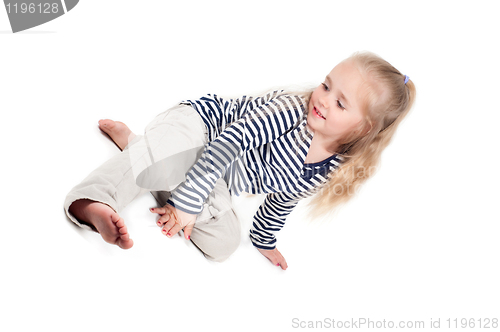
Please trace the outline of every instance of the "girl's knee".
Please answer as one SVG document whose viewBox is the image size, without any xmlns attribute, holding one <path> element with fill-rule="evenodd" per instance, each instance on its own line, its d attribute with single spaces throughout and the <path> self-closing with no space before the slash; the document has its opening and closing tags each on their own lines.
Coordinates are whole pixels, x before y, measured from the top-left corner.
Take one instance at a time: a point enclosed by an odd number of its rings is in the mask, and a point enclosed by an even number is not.
<svg viewBox="0 0 500 332">
<path fill-rule="evenodd" d="M 208 260 L 220 262 L 225 260 L 235 252 L 241 241 L 241 229 L 239 221 L 232 210 L 229 210 L 224 213 L 213 218 L 207 222 L 196 224 L 191 234 L 191 240 L 203 253 Z"/>
<path fill-rule="evenodd" d="M 240 242 L 240 236 L 230 239 L 226 239 L 223 241 L 218 241 L 220 245 L 213 246 L 202 251 L 207 259 L 216 262 L 222 262 L 228 259 L 236 250 L 239 246 Z"/>
</svg>

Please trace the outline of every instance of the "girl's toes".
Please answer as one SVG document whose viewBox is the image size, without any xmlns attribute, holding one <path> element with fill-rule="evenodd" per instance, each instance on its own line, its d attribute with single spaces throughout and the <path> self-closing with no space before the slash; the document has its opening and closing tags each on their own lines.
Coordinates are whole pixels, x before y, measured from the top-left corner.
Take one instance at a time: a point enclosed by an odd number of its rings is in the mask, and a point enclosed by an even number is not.
<svg viewBox="0 0 500 332">
<path fill-rule="evenodd" d="M 99 122 L 98 122 L 101 129 L 107 129 L 109 130 L 115 127 L 115 121 L 108 119 L 102 119 L 104 120 L 99 120 Z"/>
<path fill-rule="evenodd" d="M 130 249 L 133 245 L 133 241 L 132 239 L 124 240 L 120 238 L 119 238 L 117 242 L 117 244 L 120 248 L 125 249 Z"/>
<path fill-rule="evenodd" d="M 120 238 L 122 241 L 126 241 L 130 240 L 130 237 L 128 233 L 124 233 L 126 234 L 122 234 L 121 233 Z"/>
<path fill-rule="evenodd" d="M 123 219 L 122 218 L 118 219 L 116 222 L 115 220 L 116 227 L 121 228 L 125 227 L 125 224 Z"/>
<path fill-rule="evenodd" d="M 128 232 L 126 226 L 119 228 L 118 230 L 121 235 L 127 234 Z"/>
</svg>

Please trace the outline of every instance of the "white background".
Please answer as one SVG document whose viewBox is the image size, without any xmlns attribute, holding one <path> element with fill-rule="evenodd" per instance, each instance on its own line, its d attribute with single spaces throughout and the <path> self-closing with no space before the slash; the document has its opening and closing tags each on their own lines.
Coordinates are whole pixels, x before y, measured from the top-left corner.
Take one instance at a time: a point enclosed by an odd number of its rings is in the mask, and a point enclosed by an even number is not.
<svg viewBox="0 0 500 332">
<path fill-rule="evenodd" d="M 478 332 L 479 319 L 499 318 L 499 270 L 498 155 L 499 24 L 495 1 L 460 2 L 428 1 L 282 1 L 222 2 L 83 0 L 63 17 L 23 32 L 12 34 L 6 11 L 0 9 L 1 202 L 0 257 L 0 331 L 289 331 L 302 330 L 293 322 L 369 319 L 373 321 L 425 321 L 425 331 L 439 318 L 444 331 L 447 319 L 474 318 Z M 151 195 L 142 196 L 121 213 L 136 244 L 128 252 L 107 244 L 97 234 L 79 229 L 66 219 L 62 206 L 66 193 L 96 167 L 119 151 L 99 130 L 96 122 L 103 117 L 124 121 L 137 134 L 158 113 L 185 99 L 195 99 L 207 93 L 235 96 L 258 93 L 270 87 L 292 84 L 319 84 L 338 62 L 359 50 L 369 50 L 385 58 L 416 83 L 417 103 L 382 156 L 381 170 L 366 184 L 360 194 L 328 221 L 311 224 L 304 221 L 305 202 L 301 202 L 278 237 L 278 247 L 290 265 L 286 272 L 272 265 L 253 248 L 248 238 L 251 219 L 262 198 L 236 197 L 234 203 L 242 222 L 242 243 L 234 255 L 222 264 L 211 263 L 183 238 L 166 239 L 155 225 L 155 217 L 147 210 L 156 204 Z"/>
</svg>

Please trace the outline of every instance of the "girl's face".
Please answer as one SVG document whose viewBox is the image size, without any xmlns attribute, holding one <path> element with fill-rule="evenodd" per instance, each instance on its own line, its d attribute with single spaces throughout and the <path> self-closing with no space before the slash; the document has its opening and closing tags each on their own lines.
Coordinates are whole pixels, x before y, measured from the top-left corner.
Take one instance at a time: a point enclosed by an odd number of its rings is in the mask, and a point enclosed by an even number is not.
<svg viewBox="0 0 500 332">
<path fill-rule="evenodd" d="M 324 82 L 319 87 L 315 89 L 311 96 L 308 107 L 307 123 L 314 133 L 314 136 L 321 136 L 321 141 L 328 144 L 329 150 L 338 148 L 344 138 L 358 128 L 364 117 L 361 107 L 363 101 L 360 95 L 360 88 L 364 80 L 355 64 L 351 61 L 347 60 L 337 65 L 327 76 Z"/>
</svg>

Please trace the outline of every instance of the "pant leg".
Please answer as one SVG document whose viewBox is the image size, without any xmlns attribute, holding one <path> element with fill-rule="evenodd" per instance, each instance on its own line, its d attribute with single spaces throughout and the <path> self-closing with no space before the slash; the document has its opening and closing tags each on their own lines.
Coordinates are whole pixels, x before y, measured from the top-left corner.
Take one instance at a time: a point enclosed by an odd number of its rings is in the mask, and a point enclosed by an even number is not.
<svg viewBox="0 0 500 332">
<path fill-rule="evenodd" d="M 118 213 L 135 198 L 144 192 L 161 189 L 171 190 L 184 180 L 186 174 L 202 152 L 208 136 L 206 128 L 201 118 L 192 107 L 185 105 L 178 105 L 160 114 L 147 126 L 144 136 L 138 136 L 127 145 L 126 149 L 113 157 L 91 173 L 79 184 L 72 189 L 65 199 L 64 208 L 69 219 L 79 226 L 88 229 L 92 229 L 78 220 L 69 212 L 69 208 L 74 201 L 81 199 L 88 199 L 106 204 Z"/>
<path fill-rule="evenodd" d="M 143 192 L 139 186 L 135 185 L 129 160 L 128 151 L 124 150 L 107 161 L 88 175 L 82 182 L 74 187 L 67 195 L 64 204 L 65 211 L 69 219 L 82 228 L 95 230 L 75 217 L 69 212 L 69 208 L 74 201 L 82 199 L 87 199 L 103 203 L 111 207 L 114 211 L 118 212 L 122 210 L 126 205 Z M 141 141 L 142 136 L 137 136 L 129 145 Z"/>
</svg>

